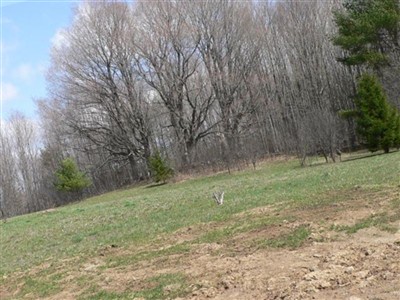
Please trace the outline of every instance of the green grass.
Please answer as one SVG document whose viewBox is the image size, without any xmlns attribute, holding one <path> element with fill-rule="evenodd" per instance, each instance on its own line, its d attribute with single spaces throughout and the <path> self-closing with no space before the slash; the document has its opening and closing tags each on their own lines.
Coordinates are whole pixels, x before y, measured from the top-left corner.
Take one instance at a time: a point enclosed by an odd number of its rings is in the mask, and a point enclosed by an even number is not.
<svg viewBox="0 0 400 300">
<path fill-rule="evenodd" d="M 135 297 L 149 299 L 172 299 L 183 296 L 187 293 L 185 289 L 187 287 L 185 283 L 185 276 L 179 273 L 174 274 L 164 274 L 152 277 L 147 281 L 151 284 L 155 286 L 154 287 L 140 291 L 135 293 Z M 165 288 L 169 285 L 171 288 L 167 290 Z"/>
<path fill-rule="evenodd" d="M 98 291 L 100 287 L 94 286 L 87 289 L 84 296 L 83 294 L 79 299 L 86 300 L 111 300 L 116 299 L 120 300 L 131 299 L 152 299 L 156 300 L 163 299 L 172 299 L 183 296 L 187 294 L 187 287 L 185 275 L 178 273 L 170 273 L 155 276 L 148 279 L 147 282 L 148 287 L 137 291 L 132 291 L 128 290 L 120 293 L 116 292 L 104 291 L 106 290 Z"/>
<path fill-rule="evenodd" d="M 127 265 L 131 265 L 144 260 L 150 260 L 161 257 L 167 257 L 171 255 L 179 254 L 183 254 L 189 252 L 191 248 L 188 243 L 183 243 L 167 247 L 161 250 L 149 251 L 142 251 L 138 253 L 131 255 L 124 255 L 112 257 L 107 260 L 107 264 L 104 268 L 117 267 Z"/>
<path fill-rule="evenodd" d="M 34 293 L 40 297 L 45 297 L 59 291 L 60 289 L 56 283 L 56 281 L 50 280 L 44 280 L 33 278 L 29 276 L 25 278 L 23 287 L 22 288 L 19 294 L 22 295 L 31 294 L 29 293 Z"/>
<path fill-rule="evenodd" d="M 283 234 L 275 238 L 263 240 L 256 242 L 258 248 L 265 248 L 269 247 L 274 248 L 284 248 L 295 249 L 303 245 L 303 244 L 309 236 L 311 232 L 307 226 L 299 226 L 299 227 L 288 233 Z"/>
<path fill-rule="evenodd" d="M 393 202 L 391 202 L 392 208 L 393 210 L 400 213 L 400 184 L 399 187 L 398 198 L 391 201 Z"/>
<path fill-rule="evenodd" d="M 361 220 L 353 225 L 348 225 L 332 226 L 332 229 L 338 231 L 343 231 L 349 234 L 353 234 L 364 228 L 375 227 L 388 232 L 393 233 L 397 232 L 398 228 L 389 224 L 400 219 L 400 212 L 399 212 L 392 215 L 388 216 L 388 213 L 384 213 L 377 215 L 372 215 L 368 217 Z"/>
<path fill-rule="evenodd" d="M 243 218 L 237 217 L 233 223 L 224 227 L 209 231 L 204 234 L 198 238 L 195 242 L 198 243 L 205 243 L 222 242 L 238 234 L 248 232 L 273 225 L 281 223 L 285 220 L 291 219 L 291 216 L 286 217 L 268 216 L 258 217 L 260 216 L 255 217 L 251 215 Z"/>
<path fill-rule="evenodd" d="M 142 260 L 148 260 L 174 254 L 182 254 L 190 251 L 193 243 L 205 243 L 226 241 L 235 235 L 270 226 L 274 226 L 294 216 L 269 214 L 258 216 L 246 213 L 237 215 L 257 207 L 271 205 L 277 210 L 309 209 L 362 197 L 369 201 L 374 193 L 392 193 L 399 190 L 400 151 L 384 155 L 379 155 L 333 164 L 320 164 L 301 169 L 297 160 L 271 162 L 262 164 L 257 170 L 247 170 L 230 174 L 224 173 L 150 188 L 144 186 L 112 192 L 77 203 L 58 208 L 54 212 L 32 214 L 10 218 L 7 223 L 0 223 L 0 285 L 7 283 L 13 273 L 32 269 L 44 263 L 50 263 L 49 274 L 54 273 L 61 260 L 75 258 L 74 264 L 79 265 L 111 245 L 124 249 L 138 249 L 143 246 L 145 250 L 110 258 L 106 267 L 130 265 Z M 161 247 L 170 234 L 181 228 L 203 226 L 210 229 L 200 234 L 193 242 L 165 247 L 161 250 L 150 249 L 156 245 Z M 298 247 L 309 233 L 309 229 L 301 227 L 288 235 L 265 241 L 264 245 L 270 247 Z M 58 290 L 57 280 L 46 281 L 46 274 L 27 283 L 25 292 L 38 289 L 37 296 L 51 294 Z M 225 190 L 225 203 L 221 206 L 216 205 L 211 196 L 213 190 Z M 128 295 L 118 295 L 102 291 L 97 291 L 99 299 L 113 299 L 117 297 L 131 297 Z M 393 209 L 398 209 L 400 201 L 393 199 Z M 367 220 L 366 224 L 373 226 L 377 223 Z M 207 223 L 217 225 L 207 227 Z M 85 279 L 83 285 L 91 280 Z"/>
</svg>

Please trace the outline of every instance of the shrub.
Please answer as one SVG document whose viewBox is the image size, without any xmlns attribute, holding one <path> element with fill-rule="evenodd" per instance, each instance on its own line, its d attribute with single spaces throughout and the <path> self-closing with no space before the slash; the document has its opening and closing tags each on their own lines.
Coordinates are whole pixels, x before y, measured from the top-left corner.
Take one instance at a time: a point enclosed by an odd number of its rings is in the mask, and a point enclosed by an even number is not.
<svg viewBox="0 0 400 300">
<path fill-rule="evenodd" d="M 395 108 L 393 108 L 393 114 L 395 115 L 394 133 L 394 137 L 393 146 L 397 148 L 398 149 L 400 149 L 400 113 L 397 113 Z"/>
<path fill-rule="evenodd" d="M 363 139 L 368 149 L 372 152 L 382 149 L 387 153 L 390 147 L 394 146 L 398 132 L 397 120 L 399 119 L 397 110 L 389 105 L 386 99 L 386 96 L 381 85 L 376 77 L 368 74 L 365 74 L 359 79 L 358 90 L 355 101 L 356 107 L 355 115 L 357 124 L 357 131 Z"/>
<path fill-rule="evenodd" d="M 154 153 L 149 159 L 149 164 L 152 177 L 155 182 L 164 182 L 164 183 L 173 176 L 173 169 L 169 167 L 166 160 L 161 156 L 159 152 Z"/>
<path fill-rule="evenodd" d="M 82 190 L 90 186 L 91 182 L 84 173 L 80 172 L 75 162 L 72 158 L 67 158 L 62 161 L 59 168 L 55 173 L 56 177 L 56 181 L 54 184 L 57 190 L 61 191 L 70 192 L 77 192 Z"/>
</svg>

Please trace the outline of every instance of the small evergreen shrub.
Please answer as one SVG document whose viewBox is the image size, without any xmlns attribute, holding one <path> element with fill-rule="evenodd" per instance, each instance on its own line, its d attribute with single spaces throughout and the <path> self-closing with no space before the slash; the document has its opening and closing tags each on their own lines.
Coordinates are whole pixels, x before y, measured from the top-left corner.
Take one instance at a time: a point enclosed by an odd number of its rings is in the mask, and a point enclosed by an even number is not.
<svg viewBox="0 0 400 300">
<path fill-rule="evenodd" d="M 394 131 L 393 146 L 397 148 L 398 149 L 400 149 L 400 113 L 397 112 L 395 108 L 393 108 L 394 122 Z"/>
<path fill-rule="evenodd" d="M 61 163 L 59 168 L 55 174 L 56 178 L 56 182 L 54 184 L 57 190 L 61 191 L 70 192 L 78 192 L 91 185 L 91 181 L 84 173 L 80 172 L 75 162 L 72 158 L 65 158 Z"/>
<path fill-rule="evenodd" d="M 390 106 L 386 99 L 386 95 L 376 76 L 365 74 L 359 79 L 358 90 L 355 101 L 356 107 L 355 115 L 357 124 L 357 131 L 363 139 L 368 149 L 372 152 L 382 149 L 387 153 L 392 146 L 396 145 L 399 134 L 398 121 L 399 115 L 396 108 Z"/>
<path fill-rule="evenodd" d="M 173 170 L 170 166 L 169 168 L 167 161 L 161 156 L 159 152 L 154 153 L 149 159 L 149 164 L 152 178 L 156 183 L 161 182 L 165 183 L 165 182 L 173 176 Z"/>
</svg>

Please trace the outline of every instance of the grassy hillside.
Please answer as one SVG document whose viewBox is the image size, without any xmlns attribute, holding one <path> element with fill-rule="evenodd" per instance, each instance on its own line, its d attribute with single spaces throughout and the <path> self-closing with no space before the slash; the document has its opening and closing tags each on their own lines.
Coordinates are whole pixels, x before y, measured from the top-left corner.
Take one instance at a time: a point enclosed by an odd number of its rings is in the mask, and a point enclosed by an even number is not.
<svg viewBox="0 0 400 300">
<path fill-rule="evenodd" d="M 176 253 L 190 252 L 194 244 L 220 242 L 255 229 L 295 220 L 295 210 L 307 210 L 361 198 L 367 203 L 373 203 L 374 197 L 388 197 L 394 211 L 400 210 L 399 196 L 400 182 L 400 151 L 386 155 L 379 155 L 363 158 L 356 155 L 348 156 L 344 162 L 333 164 L 319 164 L 306 168 L 300 168 L 297 160 L 280 160 L 264 163 L 255 170 L 250 169 L 230 175 L 223 173 L 212 176 L 187 180 L 179 183 L 156 186 L 143 186 L 109 193 L 75 204 L 49 211 L 16 217 L 0 224 L 1 245 L 0 283 L 8 291 L 2 296 L 14 299 L 21 297 L 34 298 L 50 296 L 64 290 L 72 271 L 83 266 L 91 259 L 113 249 L 117 249 L 124 254 L 117 257 L 107 254 L 99 274 L 111 268 L 121 267 Z M 151 284 L 152 280 L 167 285 L 184 281 L 182 273 L 148 280 L 151 289 L 145 292 L 136 289 L 135 293 L 127 291 L 120 295 L 104 292 L 92 278 L 83 276 L 72 279 L 73 284 L 81 291 L 76 297 L 97 299 L 142 297 L 157 299 L 163 293 L 158 285 Z M 299 227 L 294 231 L 277 239 L 267 239 L 260 243 L 249 242 L 249 247 L 298 247 L 310 233 L 307 227 Z M 197 233 L 191 241 L 169 243 L 170 238 L 184 228 Z M 389 223 L 395 219 L 382 215 L 380 219 L 364 220 L 362 227 Z M 211 197 L 212 191 L 225 190 L 225 204 L 218 207 Z M 273 207 L 255 218 L 249 211 L 258 207 Z M 177 291 L 175 296 L 183 295 L 185 291 Z M 338 227 L 337 230 L 351 230 L 351 228 Z"/>
</svg>

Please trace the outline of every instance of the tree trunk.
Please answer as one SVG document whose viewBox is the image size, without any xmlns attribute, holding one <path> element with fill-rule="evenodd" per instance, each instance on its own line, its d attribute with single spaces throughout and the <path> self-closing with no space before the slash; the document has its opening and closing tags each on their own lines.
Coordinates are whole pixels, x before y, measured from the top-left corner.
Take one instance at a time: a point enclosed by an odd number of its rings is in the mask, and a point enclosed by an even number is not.
<svg viewBox="0 0 400 300">
<path fill-rule="evenodd" d="M 128 156 L 130 167 L 130 179 L 132 183 L 138 179 L 137 167 L 137 163 L 133 154 L 131 154 Z"/>
</svg>

